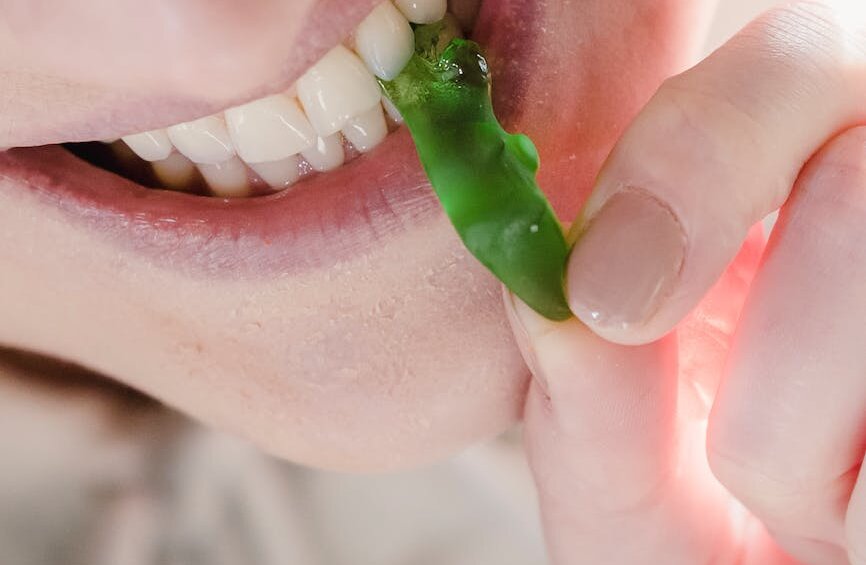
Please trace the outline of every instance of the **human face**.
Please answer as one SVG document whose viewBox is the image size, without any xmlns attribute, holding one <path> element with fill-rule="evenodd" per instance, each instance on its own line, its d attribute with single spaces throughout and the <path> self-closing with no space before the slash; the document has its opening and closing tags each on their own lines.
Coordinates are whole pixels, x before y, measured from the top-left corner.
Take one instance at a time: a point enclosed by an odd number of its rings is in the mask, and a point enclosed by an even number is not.
<svg viewBox="0 0 866 565">
<path fill-rule="evenodd" d="M 209 424 L 244 435 L 275 454 L 311 465 L 344 469 L 385 469 L 422 463 L 499 432 L 520 417 L 528 376 L 506 325 L 498 283 L 463 249 L 425 180 L 406 129 L 391 133 L 376 149 L 335 170 L 309 178 L 274 196 L 229 201 L 147 189 L 82 161 L 58 145 L 14 149 L 0 155 L 0 343 L 45 353 L 85 365 L 141 390 Z M 374 5 L 368 0 L 258 0 L 250 2 L 150 2 L 90 0 L 80 2 L 0 0 L 0 72 L 5 78 L 0 100 L 0 148 L 114 138 L 197 118 L 289 87 L 315 61 L 355 29 Z M 486 48 L 493 72 L 495 106 L 507 130 L 525 132 L 537 143 L 542 163 L 539 181 L 563 219 L 574 217 L 612 143 L 664 76 L 681 67 L 690 53 L 676 50 L 687 16 L 675 1 L 595 1 L 492 0 L 482 4 L 472 36 Z"/>
</svg>

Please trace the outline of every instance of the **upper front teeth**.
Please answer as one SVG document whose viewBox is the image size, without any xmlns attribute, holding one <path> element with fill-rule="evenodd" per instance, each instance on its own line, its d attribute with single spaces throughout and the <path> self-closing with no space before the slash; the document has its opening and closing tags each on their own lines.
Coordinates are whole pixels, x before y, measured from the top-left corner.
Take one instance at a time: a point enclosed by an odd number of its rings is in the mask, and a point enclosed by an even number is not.
<svg viewBox="0 0 866 565">
<path fill-rule="evenodd" d="M 370 110 L 349 120 L 345 126 L 341 130 L 344 137 L 354 145 L 356 149 L 363 153 L 370 151 L 382 141 L 387 136 L 387 127 L 383 112 L 381 105 L 376 105 Z"/>
<path fill-rule="evenodd" d="M 142 159 L 159 163 L 153 168 L 157 177 L 173 189 L 194 172 L 186 159 L 172 158 L 175 150 L 194 163 L 214 193 L 220 196 L 239 196 L 249 193 L 249 176 L 245 164 L 274 189 L 282 189 L 296 181 L 304 170 L 329 171 L 343 164 L 346 157 L 343 145 L 343 137 L 361 153 L 370 151 L 388 135 L 380 88 L 375 77 L 392 80 L 410 59 L 414 50 L 414 36 L 409 22 L 427 23 L 441 19 L 446 12 L 446 0 L 396 0 L 396 6 L 387 0 L 375 8 L 358 27 L 352 37 L 354 52 L 342 45 L 335 46 L 315 64 L 285 93 L 273 95 L 230 109 L 225 112 L 167 128 L 126 136 L 122 140 Z M 399 113 L 385 100 L 385 107 L 392 122 L 400 123 Z"/>
<path fill-rule="evenodd" d="M 149 161 L 159 161 L 165 159 L 171 154 L 173 147 L 171 142 L 168 136 L 164 130 L 155 130 L 126 136 L 121 139 L 138 155 L 143 159 Z"/>
<path fill-rule="evenodd" d="M 390 80 L 397 76 L 411 57 L 414 50 L 414 35 L 407 19 L 389 2 L 385 2 L 377 7 L 358 27 L 355 32 L 355 47 L 359 54 L 372 72 L 377 76 L 385 80 Z"/>
<path fill-rule="evenodd" d="M 443 18 L 447 8 L 447 0 L 396 0 L 396 4 L 409 21 L 420 24 L 424 24 L 436 22 Z"/>
<path fill-rule="evenodd" d="M 298 96 L 311 123 L 320 136 L 327 136 L 338 132 L 349 119 L 367 111 L 379 103 L 381 96 L 380 86 L 357 56 L 342 45 L 338 45 L 329 52 L 297 81 Z"/>
<path fill-rule="evenodd" d="M 226 111 L 225 115 L 231 138 L 235 145 L 238 155 L 248 163 L 257 163 L 280 160 L 300 152 L 312 146 L 316 140 L 316 133 L 295 99 L 282 94 L 277 94 Z"/>
<path fill-rule="evenodd" d="M 218 164 L 226 161 L 235 155 L 234 147 L 222 116 L 214 115 L 169 127 L 167 131 L 169 138 L 176 148 L 194 162 L 201 164 Z"/>
</svg>

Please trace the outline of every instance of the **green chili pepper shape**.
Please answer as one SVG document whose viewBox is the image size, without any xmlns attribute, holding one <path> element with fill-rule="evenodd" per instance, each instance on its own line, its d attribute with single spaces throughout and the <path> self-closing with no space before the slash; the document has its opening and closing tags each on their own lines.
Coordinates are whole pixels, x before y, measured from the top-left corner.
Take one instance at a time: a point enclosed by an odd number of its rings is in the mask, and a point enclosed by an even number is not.
<svg viewBox="0 0 866 565">
<path fill-rule="evenodd" d="M 498 122 L 493 112 L 490 94 L 491 84 L 488 66 L 479 46 L 474 42 L 458 38 L 452 39 L 443 47 L 444 23 L 415 28 L 416 51 L 402 73 L 391 81 L 380 81 L 382 88 L 403 116 L 413 138 L 422 165 L 443 207 L 468 250 L 512 291 L 534 310 L 551 320 L 564 320 L 572 316 L 564 294 L 563 280 L 568 248 L 561 226 L 535 179 L 539 163 L 538 153 L 528 136 L 507 133 Z"/>
</svg>

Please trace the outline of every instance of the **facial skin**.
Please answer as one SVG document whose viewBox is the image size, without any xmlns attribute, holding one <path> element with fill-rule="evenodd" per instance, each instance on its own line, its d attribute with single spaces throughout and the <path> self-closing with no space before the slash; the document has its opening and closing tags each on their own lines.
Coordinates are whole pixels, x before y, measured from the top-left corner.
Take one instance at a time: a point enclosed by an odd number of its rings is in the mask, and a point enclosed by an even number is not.
<svg viewBox="0 0 866 565">
<path fill-rule="evenodd" d="M 529 378 L 502 311 L 500 287 L 461 246 L 425 182 L 404 130 L 355 164 L 327 194 L 340 190 L 351 200 L 364 183 L 366 194 L 402 194 L 397 205 L 346 218 L 302 195 L 273 202 L 280 227 L 273 239 L 263 236 L 266 213 L 241 205 L 232 228 L 222 230 L 202 204 L 190 203 L 185 219 L 202 207 L 202 232 L 154 226 L 155 214 L 138 216 L 126 197 L 124 212 L 87 198 L 107 177 L 65 172 L 54 149 L 34 160 L 18 149 L 0 157 L 0 343 L 70 360 L 111 376 L 213 426 L 242 434 L 274 454 L 307 464 L 340 469 L 381 469 L 420 464 L 502 431 L 521 415 Z M 0 2 L 0 71 L 6 83 L 0 99 L 0 148 L 77 140 L 104 139 L 187 120 L 284 87 L 367 14 L 371 2 L 261 0 L 241 3 L 157 3 L 138 19 L 141 3 L 78 2 L 73 14 L 64 1 Z M 686 65 L 700 31 L 686 0 L 557 2 L 510 0 L 484 6 L 475 36 L 490 52 L 498 111 L 508 130 L 527 132 L 537 143 L 542 163 L 539 179 L 563 219 L 574 218 L 609 148 L 663 79 Z M 169 210 L 175 201 L 140 204 Z M 113 22 L 107 27 L 95 15 L 103 13 Z"/>
</svg>

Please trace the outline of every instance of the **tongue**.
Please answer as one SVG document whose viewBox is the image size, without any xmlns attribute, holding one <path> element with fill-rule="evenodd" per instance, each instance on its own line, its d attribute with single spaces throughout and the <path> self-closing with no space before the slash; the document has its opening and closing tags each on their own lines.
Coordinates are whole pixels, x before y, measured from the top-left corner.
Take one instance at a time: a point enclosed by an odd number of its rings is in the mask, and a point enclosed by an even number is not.
<svg viewBox="0 0 866 565">
<path fill-rule="evenodd" d="M 541 159 L 538 181 L 563 221 L 571 221 L 588 195 L 595 177 L 617 138 L 663 80 L 683 67 L 693 52 L 700 26 L 694 26 L 694 3 L 690 0 L 586 0 L 582 1 L 530 0 L 500 0 L 486 2 L 481 10 L 474 37 L 485 48 L 493 73 L 493 94 L 497 115 L 508 131 L 527 133 L 537 145 Z"/>
</svg>

